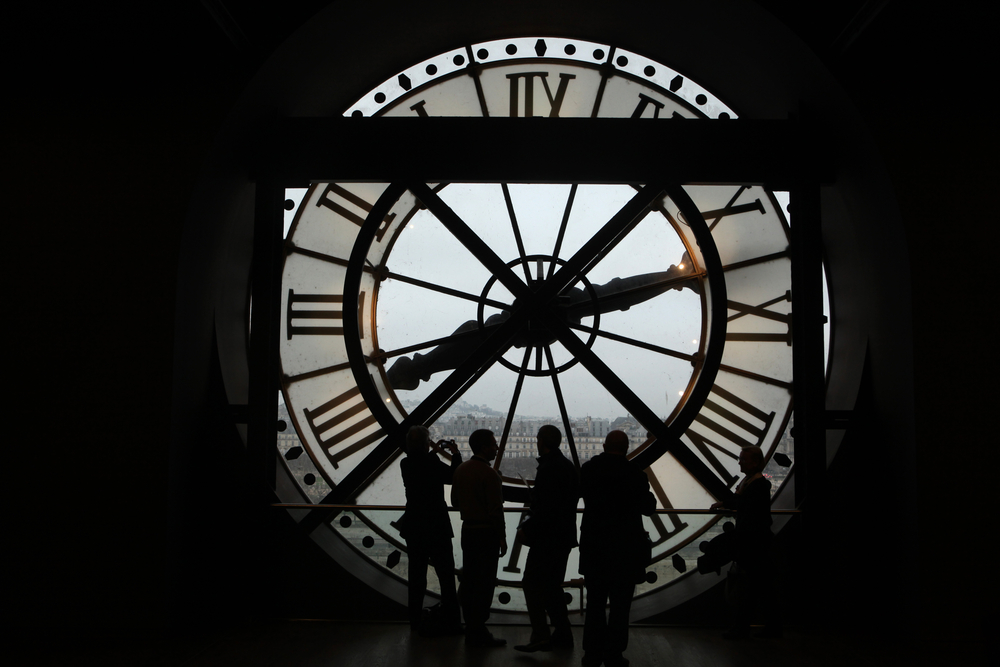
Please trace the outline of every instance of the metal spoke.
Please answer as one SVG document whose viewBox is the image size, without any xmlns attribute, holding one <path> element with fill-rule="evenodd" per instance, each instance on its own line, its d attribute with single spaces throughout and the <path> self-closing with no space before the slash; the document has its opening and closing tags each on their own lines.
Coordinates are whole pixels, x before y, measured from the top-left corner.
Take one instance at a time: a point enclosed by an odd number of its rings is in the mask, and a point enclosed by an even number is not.
<svg viewBox="0 0 1000 667">
<path fill-rule="evenodd" d="M 501 438 L 494 468 L 498 470 L 503 456 L 513 420 L 526 371 L 530 360 L 531 351 L 532 347 L 526 347 L 521 366 L 521 371 L 518 375 L 503 432 Z"/>
<path fill-rule="evenodd" d="M 555 269 L 556 264 L 555 260 L 559 257 L 562 244 L 577 190 L 578 184 L 573 183 L 570 190 L 554 248 L 552 255 L 553 261 L 549 264 L 548 277 L 551 277 Z"/>
<path fill-rule="evenodd" d="M 463 299 L 479 304 L 484 304 L 502 310 L 509 310 L 511 305 L 498 301 L 471 294 L 436 284 L 424 281 L 401 274 L 396 273 L 386 270 L 385 277 L 433 291 Z"/>
<path fill-rule="evenodd" d="M 652 183 L 645 186 L 627 203 L 586 243 L 558 270 L 547 280 L 538 294 L 538 303 L 544 304 L 578 281 L 580 277 L 586 274 L 639 224 L 664 189 L 663 183 Z"/>
<path fill-rule="evenodd" d="M 624 336 L 597 329 L 580 324 L 568 324 L 569 328 L 590 334 L 596 334 L 601 337 L 655 352 L 667 356 L 693 362 L 700 359 L 700 355 L 683 353 L 667 348 L 648 343 Z"/>
<path fill-rule="evenodd" d="M 531 292 L 525 283 L 519 279 L 500 257 L 435 193 L 425 183 L 413 182 L 408 186 L 421 202 L 483 265 L 491 273 L 517 298 L 531 298 Z"/>
<path fill-rule="evenodd" d="M 429 423 L 434 414 L 456 400 L 479 377 L 486 372 L 509 347 L 526 318 L 522 311 L 513 313 L 511 318 L 494 329 L 479 347 L 465 360 L 400 423 L 400 429 L 395 432 L 396 438 L 412 425 L 420 425 Z M 359 489 L 367 485 L 376 468 L 397 448 L 397 440 L 390 434 L 338 484 L 342 498 L 354 497 Z"/>
<path fill-rule="evenodd" d="M 635 394 L 607 365 L 556 316 L 552 315 L 546 317 L 548 328 L 560 341 L 609 392 L 620 404 L 660 441 L 666 443 L 666 448 L 708 492 L 717 498 L 725 497 L 728 490 L 726 486 L 691 449 L 686 446 L 679 438 L 681 434 L 672 432 L 668 425 Z"/>
<path fill-rule="evenodd" d="M 387 352 L 380 352 L 377 357 L 384 360 L 447 343 L 453 343 L 467 339 L 481 337 L 485 334 L 486 328 L 460 333 L 454 333 L 447 336 Z"/>
<path fill-rule="evenodd" d="M 530 276 L 529 269 L 525 261 L 526 253 L 510 194 L 508 184 L 505 182 L 501 184 L 508 213 L 524 273 L 526 282 L 530 282 Z"/>
<path fill-rule="evenodd" d="M 552 372 L 551 377 L 566 437 L 574 464 L 579 471 L 580 463 L 579 459 L 573 438 L 571 424 L 569 419 L 559 381 L 550 346 L 546 345 L 545 352 L 548 365 Z"/>
</svg>

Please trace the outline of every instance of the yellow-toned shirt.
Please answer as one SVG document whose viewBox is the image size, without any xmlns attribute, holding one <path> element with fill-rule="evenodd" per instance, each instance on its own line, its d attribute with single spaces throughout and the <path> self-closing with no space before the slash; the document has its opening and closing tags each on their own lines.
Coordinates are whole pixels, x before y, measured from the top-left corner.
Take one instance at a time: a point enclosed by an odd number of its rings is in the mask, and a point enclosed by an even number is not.
<svg viewBox="0 0 1000 667">
<path fill-rule="evenodd" d="M 487 461 L 474 456 L 470 460 L 463 463 L 456 469 L 452 482 L 451 498 L 453 506 L 459 509 L 464 525 L 470 527 L 494 528 L 502 541 L 505 536 L 505 527 L 503 509 L 502 482 L 500 476 Z"/>
</svg>

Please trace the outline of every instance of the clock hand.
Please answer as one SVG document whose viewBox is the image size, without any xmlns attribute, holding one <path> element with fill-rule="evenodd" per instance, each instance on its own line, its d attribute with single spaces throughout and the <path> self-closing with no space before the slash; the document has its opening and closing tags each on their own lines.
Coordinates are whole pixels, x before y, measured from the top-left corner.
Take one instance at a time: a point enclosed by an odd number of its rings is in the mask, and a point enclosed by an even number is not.
<svg viewBox="0 0 1000 667">
<path fill-rule="evenodd" d="M 671 290 L 689 289 L 697 294 L 701 293 L 697 275 L 692 273 L 690 256 L 686 251 L 679 264 L 673 265 L 666 271 L 615 278 L 605 284 L 593 286 L 598 301 L 593 300 L 589 291 L 578 287 L 571 288 L 567 310 L 571 320 L 577 322 L 584 317 L 616 311 L 626 311 L 633 306 L 653 298 Z"/>
<path fill-rule="evenodd" d="M 421 381 L 428 381 L 431 375 L 447 370 L 453 370 L 478 347 L 489 333 L 489 328 L 495 327 L 507 320 L 510 316 L 508 310 L 489 317 L 481 329 L 475 320 L 465 321 L 452 335 L 466 334 L 457 340 L 443 343 L 425 354 L 415 353 L 412 358 L 404 356 L 399 357 L 387 371 L 388 383 L 396 390 L 415 390 Z M 480 335 L 474 335 L 477 330 Z"/>
<path fill-rule="evenodd" d="M 692 274 L 690 257 L 686 252 L 678 265 L 673 265 L 666 271 L 615 278 L 605 284 L 592 286 L 598 300 L 593 299 L 589 290 L 572 287 L 564 298 L 562 307 L 572 322 L 577 323 L 584 317 L 616 311 L 623 311 L 671 290 L 689 289 L 700 294 L 700 286 L 696 276 Z M 505 311 L 489 317 L 481 328 L 476 320 L 468 320 L 455 330 L 452 335 L 466 334 L 459 339 L 441 344 L 425 354 L 416 353 L 412 357 L 400 356 L 387 371 L 388 383 L 396 390 L 415 390 L 421 381 L 428 381 L 433 374 L 453 369 L 479 345 L 488 328 L 497 326 L 509 318 L 509 312 Z M 527 342 L 515 339 L 513 347 L 524 348 Z M 468 335 L 479 330 L 480 336 Z"/>
</svg>

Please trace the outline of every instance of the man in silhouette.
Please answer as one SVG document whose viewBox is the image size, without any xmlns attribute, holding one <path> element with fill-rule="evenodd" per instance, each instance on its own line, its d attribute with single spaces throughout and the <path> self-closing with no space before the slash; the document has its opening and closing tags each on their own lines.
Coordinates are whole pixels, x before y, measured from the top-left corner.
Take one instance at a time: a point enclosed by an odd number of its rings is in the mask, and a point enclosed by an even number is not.
<svg viewBox="0 0 1000 667">
<path fill-rule="evenodd" d="M 444 485 L 452 483 L 454 473 L 463 460 L 454 442 L 432 443 L 427 427 L 414 425 L 410 428 L 406 437 L 406 456 L 400 464 L 406 495 L 406 510 L 401 521 L 401 536 L 406 540 L 409 563 L 408 588 L 408 608 L 411 627 L 426 634 L 452 634 L 460 629 L 460 612 L 454 578 L 455 567 L 452 543 L 453 532 L 444 497 Z M 432 563 L 440 581 L 441 593 L 441 616 L 431 625 L 422 622 L 423 599 L 426 591 L 428 563 Z M 451 464 L 447 465 L 436 456 L 442 445 L 451 453 Z"/>
<path fill-rule="evenodd" d="M 579 497 L 579 483 L 576 468 L 560 451 L 562 435 L 554 425 L 543 425 L 537 433 L 538 461 L 534 484 L 530 493 L 530 515 L 519 531 L 521 542 L 529 547 L 523 579 L 525 600 L 532 629 L 528 644 L 514 646 L 517 650 L 531 652 L 573 647 L 573 639 L 562 585 L 570 552 L 576 545 L 576 508 Z M 546 617 L 546 612 L 555 630 L 551 632 Z"/>
<path fill-rule="evenodd" d="M 751 615 L 756 604 L 766 602 L 766 584 L 770 574 L 771 527 L 770 500 L 771 483 L 763 475 L 764 459 L 762 450 L 756 446 L 742 447 L 739 457 L 740 470 L 745 475 L 728 498 L 710 505 L 713 510 L 730 509 L 736 512 L 735 543 L 735 554 L 726 579 L 726 596 L 733 614 L 733 623 L 724 636 L 730 639 L 741 639 L 749 636 Z M 781 630 L 768 619 L 768 624 L 762 634 L 769 636 L 780 636 Z"/>
<path fill-rule="evenodd" d="M 580 547 L 580 571 L 585 577 L 587 597 L 583 644 L 585 652 L 582 663 L 586 667 L 596 667 L 603 662 L 606 667 L 625 667 L 629 662 L 623 655 L 628 643 L 629 612 L 636 583 L 642 580 L 649 558 L 648 536 L 643 526 L 642 516 L 652 514 L 656 506 L 646 473 L 627 459 L 629 444 L 627 435 L 621 431 L 612 431 L 605 439 L 604 452 L 584 464 L 581 469 L 581 489 L 585 507 L 582 521 Z M 609 615 L 605 617 L 605 607 L 610 603 Z"/>
<path fill-rule="evenodd" d="M 498 561 L 507 551 L 501 478 L 489 463 L 497 456 L 497 443 L 492 431 L 482 429 L 472 433 L 469 440 L 473 455 L 469 461 L 461 464 L 455 472 L 452 487 L 452 504 L 460 510 L 463 523 L 461 539 L 463 558 L 460 597 L 466 625 L 465 636 L 468 645 L 490 647 L 506 645 L 506 640 L 493 637 L 485 625 L 490 613 L 495 586 Z"/>
</svg>

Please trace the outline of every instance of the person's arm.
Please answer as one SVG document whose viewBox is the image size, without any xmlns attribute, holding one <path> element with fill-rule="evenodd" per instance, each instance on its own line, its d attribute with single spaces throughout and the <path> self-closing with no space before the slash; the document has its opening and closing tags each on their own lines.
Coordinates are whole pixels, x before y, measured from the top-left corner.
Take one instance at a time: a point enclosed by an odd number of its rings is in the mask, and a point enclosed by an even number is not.
<svg viewBox="0 0 1000 667">
<path fill-rule="evenodd" d="M 447 450 L 451 456 L 450 465 L 438 460 L 439 465 L 436 468 L 440 476 L 440 481 L 445 484 L 451 484 L 456 470 L 463 462 L 461 454 L 456 444 L 452 442 L 441 441 L 439 444 L 442 448 Z"/>
</svg>

